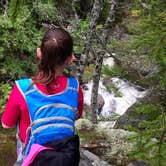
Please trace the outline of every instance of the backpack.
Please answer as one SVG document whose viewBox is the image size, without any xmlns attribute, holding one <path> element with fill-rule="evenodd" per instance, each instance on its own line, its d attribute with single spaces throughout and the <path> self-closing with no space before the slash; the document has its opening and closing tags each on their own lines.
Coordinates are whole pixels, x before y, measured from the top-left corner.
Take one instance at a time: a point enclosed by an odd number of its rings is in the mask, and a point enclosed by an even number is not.
<svg viewBox="0 0 166 166">
<path fill-rule="evenodd" d="M 77 118 L 78 108 L 78 89 L 79 85 L 77 79 L 73 77 L 69 77 L 71 78 L 67 78 L 67 85 L 66 89 L 62 92 L 55 94 L 51 95 L 47 95 L 43 93 L 33 84 L 31 79 L 23 79 L 16 81 L 16 84 L 25 100 L 27 104 L 29 113 L 30 121 L 30 125 L 28 129 L 27 130 L 27 144 L 25 152 L 25 156 L 27 156 L 29 152 L 32 145 L 33 144 L 45 145 L 46 144 L 52 141 L 64 139 L 65 138 L 71 136 L 75 134 L 75 128 L 74 123 Z"/>
</svg>

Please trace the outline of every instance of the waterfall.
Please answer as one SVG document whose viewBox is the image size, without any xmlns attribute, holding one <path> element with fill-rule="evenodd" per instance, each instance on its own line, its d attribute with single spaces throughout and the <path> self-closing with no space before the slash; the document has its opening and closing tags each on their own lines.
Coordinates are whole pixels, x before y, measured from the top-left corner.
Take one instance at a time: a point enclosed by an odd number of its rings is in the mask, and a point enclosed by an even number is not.
<svg viewBox="0 0 166 166">
<path fill-rule="evenodd" d="M 119 78 L 115 77 L 116 78 L 110 78 L 111 81 L 110 81 L 114 86 L 118 88 L 121 95 L 120 96 L 116 96 L 113 92 L 109 92 L 103 84 L 102 80 L 100 80 L 99 85 L 98 94 L 100 94 L 103 98 L 105 102 L 104 106 L 102 108 L 101 112 L 101 116 L 105 117 L 109 117 L 113 114 L 111 113 L 115 113 L 121 116 L 122 115 L 126 112 L 126 110 L 134 104 L 137 100 L 137 99 L 142 98 L 146 95 L 146 90 L 143 91 L 137 88 L 133 85 L 129 84 L 130 83 Z M 88 87 L 88 90 L 84 90 L 84 103 L 88 105 L 90 105 L 91 98 L 92 84 L 92 80 L 85 85 Z M 110 59 L 107 59 L 104 63 L 111 66 L 110 67 L 114 66 L 113 65 L 113 62 L 111 57 L 111 61 Z"/>
</svg>

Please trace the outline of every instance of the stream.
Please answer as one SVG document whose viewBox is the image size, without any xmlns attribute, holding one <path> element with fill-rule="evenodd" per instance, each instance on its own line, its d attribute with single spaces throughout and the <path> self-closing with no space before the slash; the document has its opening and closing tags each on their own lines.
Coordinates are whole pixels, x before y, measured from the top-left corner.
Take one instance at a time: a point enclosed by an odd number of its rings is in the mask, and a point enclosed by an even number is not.
<svg viewBox="0 0 166 166">
<path fill-rule="evenodd" d="M 125 80 L 115 77 L 111 78 L 110 79 L 110 83 L 114 85 L 117 88 L 120 95 L 116 95 L 112 90 L 110 93 L 104 85 L 102 79 L 100 80 L 99 85 L 98 94 L 100 94 L 104 100 L 105 103 L 102 108 L 100 115 L 101 116 L 105 118 L 107 118 L 111 117 L 114 113 L 120 116 L 122 116 L 127 110 L 130 107 L 140 98 L 142 98 L 146 95 L 147 91 L 145 90 L 143 90 Z M 86 84 L 88 90 L 84 90 L 84 103 L 88 105 L 90 105 L 91 97 L 92 85 L 92 81 L 91 81 Z M 104 64 L 110 66 L 108 67 L 112 67 L 114 64 L 112 58 L 110 59 L 108 58 L 105 62 L 104 60 Z"/>
</svg>

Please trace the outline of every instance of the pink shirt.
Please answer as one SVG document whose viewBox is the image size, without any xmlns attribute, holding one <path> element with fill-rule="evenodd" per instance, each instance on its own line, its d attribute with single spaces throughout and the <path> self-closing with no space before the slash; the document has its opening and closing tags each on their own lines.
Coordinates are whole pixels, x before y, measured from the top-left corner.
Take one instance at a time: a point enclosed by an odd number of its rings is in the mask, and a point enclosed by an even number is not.
<svg viewBox="0 0 166 166">
<path fill-rule="evenodd" d="M 15 127 L 16 124 L 19 123 L 19 129 L 20 131 L 19 136 L 22 141 L 25 142 L 26 136 L 26 130 L 30 123 L 30 120 L 27 105 L 24 99 L 16 85 L 15 85 L 12 90 L 9 96 L 9 98 L 5 108 L 5 110 L 2 116 L 2 123 L 7 126 L 10 127 Z M 55 80 L 51 83 L 51 87 L 50 91 L 53 92 L 50 94 L 55 94 L 60 92 L 64 90 L 66 88 L 67 84 L 67 78 L 64 76 L 57 76 Z M 78 117 L 79 119 L 82 115 L 83 105 L 83 95 L 81 87 L 79 87 L 78 100 L 78 107 L 79 113 Z M 46 94 L 49 94 L 45 85 L 43 84 L 36 84 L 37 88 L 41 91 Z"/>
</svg>

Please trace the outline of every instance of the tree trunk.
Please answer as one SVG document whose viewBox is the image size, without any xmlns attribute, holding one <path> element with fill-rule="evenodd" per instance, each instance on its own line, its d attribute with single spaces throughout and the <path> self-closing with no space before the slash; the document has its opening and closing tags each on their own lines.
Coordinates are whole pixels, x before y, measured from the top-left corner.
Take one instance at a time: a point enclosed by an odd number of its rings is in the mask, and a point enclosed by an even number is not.
<svg viewBox="0 0 166 166">
<path fill-rule="evenodd" d="M 107 38 L 109 34 L 110 29 L 112 29 L 114 21 L 115 21 L 115 13 L 117 5 L 117 0 L 111 0 L 110 3 L 110 7 L 109 14 L 107 18 L 104 26 L 105 28 L 105 30 L 103 34 L 105 42 L 107 42 Z"/>
<path fill-rule="evenodd" d="M 96 59 L 94 72 L 93 79 L 92 93 L 91 98 L 91 119 L 93 123 L 97 123 L 97 104 L 98 90 L 99 84 L 101 73 L 102 66 L 103 62 L 104 54 L 103 56 L 103 51 L 101 51 L 97 54 L 93 48 L 92 51 L 95 57 L 97 57 L 94 59 Z M 109 15 L 107 19 L 105 25 L 107 34 L 106 32 L 107 35 L 108 33 L 108 32 L 111 28 L 113 26 L 112 23 L 114 22 L 115 18 L 115 10 L 116 2 L 113 0 L 111 1 L 111 5 Z M 102 40 L 102 46 L 106 44 L 106 35 Z M 93 20 L 91 23 L 91 27 L 95 26 L 94 25 Z M 97 33 L 92 33 L 95 34 Z M 94 14 L 95 16 L 95 13 Z"/>
<path fill-rule="evenodd" d="M 101 73 L 102 66 L 103 62 L 103 56 L 102 52 L 96 53 L 94 49 L 92 49 L 92 52 L 96 58 L 94 71 L 93 78 L 92 92 L 91 97 L 91 119 L 93 123 L 97 123 L 97 104 L 98 90 L 99 84 Z"/>
<path fill-rule="evenodd" d="M 110 3 L 110 7 L 109 14 L 106 20 L 105 24 L 105 28 L 111 28 L 112 26 L 112 24 L 115 20 L 115 10 L 117 6 L 117 0 L 111 0 Z"/>
<path fill-rule="evenodd" d="M 86 42 L 83 52 L 80 57 L 79 63 L 77 71 L 78 71 L 78 75 L 77 76 L 79 80 L 79 81 L 82 85 L 83 82 L 83 78 L 82 77 L 84 73 L 84 69 L 86 64 L 86 60 L 87 60 L 89 55 L 91 42 L 93 34 L 93 32 L 96 26 L 97 20 L 98 18 L 103 5 L 103 1 L 101 0 L 95 0 L 93 6 L 91 13 L 91 19 L 89 25 L 89 32 L 87 33 Z"/>
<path fill-rule="evenodd" d="M 79 18 L 75 7 L 75 3 L 79 0 L 72 0 L 72 10 L 73 10 L 76 23 L 76 26 L 80 25 L 79 24 Z"/>
<path fill-rule="evenodd" d="M 6 1 L 0 1 L 0 3 L 4 10 L 3 14 L 4 13 L 3 15 L 5 19 L 8 15 L 7 16 L 8 4 L 9 3 L 8 0 L 4 0 Z"/>
</svg>

